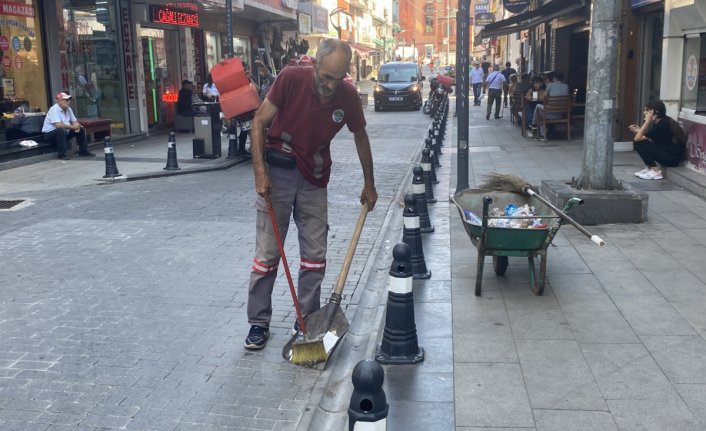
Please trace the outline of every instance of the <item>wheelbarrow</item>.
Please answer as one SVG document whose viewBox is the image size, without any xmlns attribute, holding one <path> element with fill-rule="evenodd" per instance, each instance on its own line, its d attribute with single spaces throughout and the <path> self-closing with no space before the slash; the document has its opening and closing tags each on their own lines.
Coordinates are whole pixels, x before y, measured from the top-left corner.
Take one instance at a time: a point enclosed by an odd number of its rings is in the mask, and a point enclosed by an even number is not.
<svg viewBox="0 0 706 431">
<path fill-rule="evenodd" d="M 529 265 L 530 285 L 533 292 L 537 295 L 542 295 L 545 287 L 547 250 L 564 221 L 555 211 L 534 196 L 511 192 L 498 192 L 475 189 L 466 189 L 455 194 L 452 199 L 460 214 L 465 230 L 478 252 L 475 295 L 480 297 L 485 256 L 492 256 L 494 272 L 498 275 L 504 275 L 508 265 L 508 257 L 527 257 Z M 525 204 L 535 207 L 535 215 L 529 216 L 505 217 L 507 216 L 493 217 L 489 215 L 489 206 L 504 208 L 509 202 L 519 207 Z M 547 227 L 529 228 L 497 227 L 489 226 L 489 219 L 536 219 L 541 218 Z M 582 203 L 581 199 L 575 197 L 568 200 L 563 209 L 564 213 L 569 212 L 574 205 Z M 481 215 L 480 223 L 467 220 L 465 210 Z M 539 275 L 535 270 L 535 260 L 539 257 Z"/>
</svg>

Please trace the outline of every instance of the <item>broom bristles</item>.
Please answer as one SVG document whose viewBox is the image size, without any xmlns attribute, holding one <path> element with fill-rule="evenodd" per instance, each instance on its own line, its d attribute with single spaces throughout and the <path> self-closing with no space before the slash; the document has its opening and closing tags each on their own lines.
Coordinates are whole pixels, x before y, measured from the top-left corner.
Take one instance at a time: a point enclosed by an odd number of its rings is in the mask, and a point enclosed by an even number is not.
<svg viewBox="0 0 706 431">
<path fill-rule="evenodd" d="M 484 181 L 479 187 L 482 190 L 490 191 L 511 192 L 523 194 L 526 194 L 526 189 L 532 187 L 522 178 L 513 174 L 497 173 L 492 173 L 483 175 Z"/>
<path fill-rule="evenodd" d="M 292 351 L 291 362 L 299 365 L 308 366 L 312 366 L 318 363 L 325 362 L 328 357 L 324 347 L 323 341 L 322 339 L 316 340 L 305 340 L 301 341 L 295 341 L 292 345 Z"/>
</svg>

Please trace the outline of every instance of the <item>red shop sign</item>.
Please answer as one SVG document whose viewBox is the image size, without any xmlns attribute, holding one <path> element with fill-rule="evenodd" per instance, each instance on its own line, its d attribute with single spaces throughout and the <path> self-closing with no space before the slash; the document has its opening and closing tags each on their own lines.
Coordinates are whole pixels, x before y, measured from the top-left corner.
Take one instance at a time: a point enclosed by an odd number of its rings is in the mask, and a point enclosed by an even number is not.
<svg viewBox="0 0 706 431">
<path fill-rule="evenodd" d="M 5 52 L 9 51 L 10 46 L 8 37 L 4 35 L 0 36 L 0 51 L 1 49 L 4 53 Z"/>
<path fill-rule="evenodd" d="M 18 70 L 22 70 L 23 68 L 23 61 L 22 57 L 18 56 L 16 56 L 15 59 L 14 64 L 15 62 L 15 68 Z"/>
<path fill-rule="evenodd" d="M 5 71 L 9 71 L 11 68 L 12 63 L 11 59 L 8 55 L 4 55 L 2 58 L 2 62 L 3 68 Z"/>
</svg>

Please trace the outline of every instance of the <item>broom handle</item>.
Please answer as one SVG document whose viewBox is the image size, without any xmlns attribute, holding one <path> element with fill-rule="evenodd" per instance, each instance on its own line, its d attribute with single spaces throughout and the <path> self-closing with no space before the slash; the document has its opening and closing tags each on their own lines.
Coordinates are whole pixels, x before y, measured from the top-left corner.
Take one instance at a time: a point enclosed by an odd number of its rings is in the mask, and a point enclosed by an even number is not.
<svg viewBox="0 0 706 431">
<path fill-rule="evenodd" d="M 359 215 L 347 253 L 344 260 L 343 266 L 337 279 L 334 291 L 332 295 L 331 302 L 340 303 L 342 293 L 352 261 L 362 230 L 368 211 L 368 206 L 367 202 L 364 202 L 361 207 Z"/>
<path fill-rule="evenodd" d="M 528 186 L 525 187 L 527 194 L 533 196 L 549 207 L 554 211 L 562 218 L 567 222 L 572 225 L 585 235 L 590 238 L 592 242 L 601 247 L 605 245 L 605 241 L 598 236 L 592 234 L 586 229 L 572 218 L 551 203 L 543 197 L 537 193 Z"/>
<path fill-rule="evenodd" d="M 268 198 L 268 211 L 277 243 L 278 248 L 284 267 L 296 313 L 297 320 L 299 324 L 299 328 L 303 334 L 307 335 L 307 331 L 305 325 L 298 298 L 296 293 L 288 264 L 284 250 L 283 244 L 273 208 L 271 203 Z"/>
</svg>

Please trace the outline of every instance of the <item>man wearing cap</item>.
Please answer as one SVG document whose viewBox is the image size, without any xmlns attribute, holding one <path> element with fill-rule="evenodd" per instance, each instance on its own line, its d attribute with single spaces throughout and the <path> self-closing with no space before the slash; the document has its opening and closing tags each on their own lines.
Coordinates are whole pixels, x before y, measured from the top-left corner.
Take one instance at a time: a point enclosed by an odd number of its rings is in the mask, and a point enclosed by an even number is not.
<svg viewBox="0 0 706 431">
<path fill-rule="evenodd" d="M 79 148 L 78 155 L 84 157 L 95 157 L 95 154 L 88 151 L 85 130 L 77 120 L 70 106 L 72 96 L 64 92 L 60 92 L 55 96 L 56 102 L 47 112 L 42 129 L 43 139 L 48 142 L 55 142 L 57 149 L 59 159 L 64 160 L 70 159 L 66 153 L 67 145 L 67 141 L 75 137 Z"/>
</svg>

